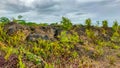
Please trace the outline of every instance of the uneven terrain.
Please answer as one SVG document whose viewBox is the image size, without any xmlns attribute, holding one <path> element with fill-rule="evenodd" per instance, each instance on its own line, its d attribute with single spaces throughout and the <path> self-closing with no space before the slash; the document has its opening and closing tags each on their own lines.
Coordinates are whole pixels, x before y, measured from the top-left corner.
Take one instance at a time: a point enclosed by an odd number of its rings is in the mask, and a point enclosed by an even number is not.
<svg viewBox="0 0 120 68">
<path fill-rule="evenodd" d="M 120 68 L 120 26 L 118 25 L 114 25 L 114 27 L 108 27 L 103 24 L 103 26 L 93 26 L 88 24 L 86 25 L 75 25 L 64 27 L 66 25 L 57 25 L 55 24 L 43 26 L 44 25 L 35 25 L 33 26 L 25 25 L 18 23 L 14 22 L 10 22 L 5 24 L 4 23 L 0 23 L 0 68 Z M 69 30 L 67 27 L 70 27 Z"/>
</svg>

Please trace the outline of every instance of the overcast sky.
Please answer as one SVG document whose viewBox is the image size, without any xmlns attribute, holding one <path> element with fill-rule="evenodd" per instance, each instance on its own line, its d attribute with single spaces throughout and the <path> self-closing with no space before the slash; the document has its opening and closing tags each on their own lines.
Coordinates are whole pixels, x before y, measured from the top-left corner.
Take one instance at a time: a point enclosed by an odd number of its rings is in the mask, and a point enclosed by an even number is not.
<svg viewBox="0 0 120 68">
<path fill-rule="evenodd" d="M 117 20 L 118 20 L 119 24 L 120 22 L 120 0 L 0 0 L 0 16 L 5 16 L 10 18 L 13 17 L 18 17 L 16 16 L 21 15 L 23 16 L 25 20 L 30 21 L 39 22 L 37 23 L 42 22 L 48 22 L 46 23 L 58 22 L 60 21 L 62 16 L 68 17 L 68 18 L 72 20 L 73 23 L 84 23 L 84 20 L 87 18 L 91 18 L 93 21 L 94 24 L 96 21 L 100 21 L 105 19 L 111 22 L 110 23 L 111 25 L 112 21 Z"/>
</svg>

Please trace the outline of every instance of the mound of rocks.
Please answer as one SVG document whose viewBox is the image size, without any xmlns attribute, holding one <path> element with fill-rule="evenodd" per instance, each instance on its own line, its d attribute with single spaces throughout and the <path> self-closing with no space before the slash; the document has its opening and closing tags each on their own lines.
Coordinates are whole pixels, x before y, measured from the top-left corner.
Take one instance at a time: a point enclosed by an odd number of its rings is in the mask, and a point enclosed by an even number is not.
<svg viewBox="0 0 120 68">
<path fill-rule="evenodd" d="M 28 35 L 27 40 L 34 41 L 35 41 L 40 38 L 44 40 L 55 40 L 56 39 L 56 35 L 57 37 L 60 33 L 61 32 L 60 29 L 51 27 L 52 26 L 39 26 L 37 27 L 30 27 L 31 31 L 32 32 Z"/>
<path fill-rule="evenodd" d="M 23 32 L 26 36 L 25 35 L 25 40 L 30 41 L 35 41 L 39 39 L 48 40 L 56 40 L 58 35 L 59 35 L 62 30 L 60 28 L 49 26 L 27 26 L 19 24 L 14 22 L 11 22 L 7 24 L 4 26 L 4 32 L 5 30 L 7 34 L 11 36 L 14 35 L 19 31 Z"/>
<path fill-rule="evenodd" d="M 9 23 L 4 26 L 4 30 L 6 31 L 8 35 L 12 35 L 16 33 L 17 31 L 22 30 L 20 31 L 28 30 L 29 32 L 29 27 L 25 26 L 19 24 L 14 22 L 11 22 Z"/>
</svg>

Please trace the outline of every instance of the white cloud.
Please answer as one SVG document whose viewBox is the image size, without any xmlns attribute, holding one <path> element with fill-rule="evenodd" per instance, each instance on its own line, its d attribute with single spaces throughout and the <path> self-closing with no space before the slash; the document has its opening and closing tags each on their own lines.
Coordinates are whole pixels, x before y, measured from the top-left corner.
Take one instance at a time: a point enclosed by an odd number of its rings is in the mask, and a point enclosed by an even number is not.
<svg viewBox="0 0 120 68">
<path fill-rule="evenodd" d="M 65 16 L 69 18 L 74 22 L 78 22 L 82 21 L 83 23 L 84 19 L 88 18 L 92 18 L 93 20 L 97 20 L 101 19 L 110 18 L 111 21 L 112 17 L 114 19 L 116 19 L 120 21 L 119 17 L 120 15 L 119 13 L 120 9 L 120 0 L 0 0 L 1 4 L 0 5 L 1 6 L 0 9 L 0 15 L 2 16 L 13 17 L 17 17 L 18 15 L 22 15 L 25 17 L 23 18 L 28 18 L 27 20 L 31 21 L 44 22 L 55 22 L 60 20 L 61 16 Z"/>
<path fill-rule="evenodd" d="M 25 6 L 32 7 L 34 5 L 32 3 L 36 0 L 19 0 L 23 3 L 24 3 Z"/>
<path fill-rule="evenodd" d="M 105 0 L 77 0 L 77 2 L 81 3 L 85 3 L 94 2 L 100 2 Z"/>
</svg>

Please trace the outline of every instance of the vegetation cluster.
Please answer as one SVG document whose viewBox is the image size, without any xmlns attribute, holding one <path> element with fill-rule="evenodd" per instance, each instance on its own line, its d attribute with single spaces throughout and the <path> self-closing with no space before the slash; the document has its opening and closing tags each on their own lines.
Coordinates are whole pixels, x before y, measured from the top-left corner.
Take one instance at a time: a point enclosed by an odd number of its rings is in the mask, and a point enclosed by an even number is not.
<svg viewBox="0 0 120 68">
<path fill-rule="evenodd" d="M 86 19 L 85 21 L 85 25 L 83 24 L 75 24 L 73 25 L 71 21 L 67 18 L 66 17 L 62 17 L 62 19 L 60 23 L 51 23 L 53 24 L 42 23 L 38 24 L 33 22 L 25 22 L 27 21 L 20 19 L 23 17 L 18 15 L 18 19 L 13 19 L 11 22 L 8 18 L 4 17 L 1 17 L 0 20 L 0 68 L 118 68 L 120 67 L 119 62 L 120 64 L 120 26 L 116 20 L 111 28 L 110 26 L 109 28 L 107 20 L 102 21 L 102 26 L 98 26 L 92 25 L 92 20 L 90 19 Z"/>
</svg>

